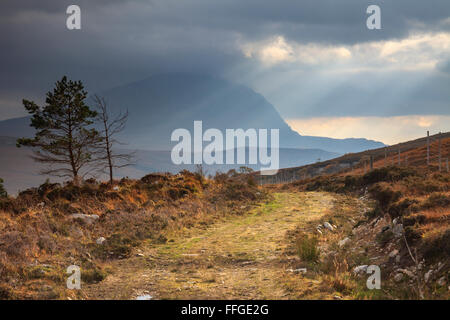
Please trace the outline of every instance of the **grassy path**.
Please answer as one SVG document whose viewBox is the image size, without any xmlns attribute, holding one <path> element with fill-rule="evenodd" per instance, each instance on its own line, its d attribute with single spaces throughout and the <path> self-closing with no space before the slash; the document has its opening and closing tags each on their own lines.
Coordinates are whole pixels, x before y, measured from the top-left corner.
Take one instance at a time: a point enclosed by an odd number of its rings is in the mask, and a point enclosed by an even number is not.
<svg viewBox="0 0 450 320">
<path fill-rule="evenodd" d="M 138 295 L 149 294 L 155 299 L 290 299 L 299 297 L 299 288 L 303 288 L 305 297 L 314 298 L 326 298 L 313 289 L 318 286 L 317 281 L 287 271 L 293 259 L 297 259 L 295 255 L 286 250 L 288 244 L 287 235 L 298 227 L 307 226 L 310 222 L 318 220 L 331 210 L 334 198 L 331 194 L 314 192 L 308 193 L 286 193 L 274 193 L 274 200 L 255 209 L 245 215 L 229 217 L 205 228 L 193 228 L 181 235 L 174 235 L 166 244 L 156 245 L 146 245 L 141 248 L 142 255 L 123 260 L 116 261 L 107 266 L 110 273 L 106 279 L 98 284 L 82 287 L 83 295 L 89 299 L 135 299 Z M 294 291 L 287 283 L 291 284 L 296 282 Z"/>
</svg>

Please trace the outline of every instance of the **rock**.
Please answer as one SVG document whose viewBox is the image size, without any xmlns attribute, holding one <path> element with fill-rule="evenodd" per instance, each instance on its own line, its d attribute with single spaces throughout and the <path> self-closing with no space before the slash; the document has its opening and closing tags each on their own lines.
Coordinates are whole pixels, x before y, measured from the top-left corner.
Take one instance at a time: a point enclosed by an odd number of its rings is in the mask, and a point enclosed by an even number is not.
<svg viewBox="0 0 450 320">
<path fill-rule="evenodd" d="M 429 283 L 427 282 L 429 281 L 431 276 L 432 276 L 433 272 L 433 270 L 431 269 L 426 273 L 425 273 L 424 277 L 425 283 Z"/>
<path fill-rule="evenodd" d="M 397 256 L 399 252 L 397 249 L 395 249 L 389 254 L 389 258 L 393 258 Z"/>
<path fill-rule="evenodd" d="M 392 232 L 393 232 L 395 237 L 401 237 L 403 234 L 403 225 L 401 224 L 397 224 L 392 228 Z"/>
<path fill-rule="evenodd" d="M 401 273 L 397 273 L 394 277 L 394 281 L 396 282 L 400 282 L 403 278 L 403 274 Z"/>
<path fill-rule="evenodd" d="M 334 295 L 333 299 L 336 300 L 342 300 L 342 297 L 338 296 L 339 295 Z"/>
<path fill-rule="evenodd" d="M 97 244 L 101 245 L 107 240 L 103 237 L 99 237 L 96 241 Z"/>
<path fill-rule="evenodd" d="M 152 296 L 148 294 L 144 294 L 146 295 L 141 295 L 136 297 L 136 300 L 151 300 L 152 298 Z"/>
<path fill-rule="evenodd" d="M 396 263 L 400 263 L 401 259 L 401 256 L 399 255 L 398 254 L 395 258 Z"/>
<path fill-rule="evenodd" d="M 362 265 L 355 267 L 353 271 L 354 273 L 358 275 L 363 274 L 367 272 L 368 265 Z"/>
<path fill-rule="evenodd" d="M 91 224 L 100 218 L 98 217 L 100 216 L 93 214 L 94 215 L 80 214 L 73 214 L 69 216 L 73 219 L 79 219 L 86 223 L 87 224 Z"/>
<path fill-rule="evenodd" d="M 411 278 L 415 278 L 415 277 L 414 273 L 407 269 L 398 269 L 398 272 L 400 272 L 406 275 Z"/>
<path fill-rule="evenodd" d="M 421 261 L 418 265 L 418 269 L 421 270 L 423 269 L 424 265 L 424 261 Z"/>
<path fill-rule="evenodd" d="M 300 268 L 298 269 L 288 269 L 285 271 L 296 273 L 301 273 L 305 274 L 307 271 L 307 269 L 305 268 Z"/>
<path fill-rule="evenodd" d="M 115 191 L 119 191 L 119 186 L 114 186 L 113 189 Z"/>
<path fill-rule="evenodd" d="M 319 229 L 317 229 L 317 231 L 318 233 L 323 234 L 321 230 Z"/>
<path fill-rule="evenodd" d="M 332 225 L 328 222 L 326 222 L 323 224 L 325 228 L 331 231 L 332 231 L 334 230 Z"/>
<path fill-rule="evenodd" d="M 393 220 L 393 225 L 395 226 L 398 222 L 399 218 L 398 217 Z"/>
<path fill-rule="evenodd" d="M 136 256 L 139 257 L 144 257 L 144 254 L 140 253 L 137 253 Z"/>
<path fill-rule="evenodd" d="M 350 238 L 347 237 L 343 239 L 344 240 L 339 241 L 338 245 L 341 247 L 345 246 L 347 244 L 351 241 Z"/>
<path fill-rule="evenodd" d="M 436 270 L 436 273 L 438 273 L 442 270 L 445 265 L 445 263 L 439 262 Z"/>
<path fill-rule="evenodd" d="M 445 286 L 446 282 L 446 280 L 445 276 L 442 276 L 442 277 L 438 279 L 437 284 L 440 286 Z"/>
</svg>

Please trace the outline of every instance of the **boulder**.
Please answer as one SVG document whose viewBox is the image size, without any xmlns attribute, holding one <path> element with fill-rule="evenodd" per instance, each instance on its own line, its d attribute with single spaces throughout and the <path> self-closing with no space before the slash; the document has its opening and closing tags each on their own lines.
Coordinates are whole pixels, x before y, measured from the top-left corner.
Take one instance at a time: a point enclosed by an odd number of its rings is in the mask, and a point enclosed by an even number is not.
<svg viewBox="0 0 450 320">
<path fill-rule="evenodd" d="M 391 253 L 390 251 L 389 258 L 394 258 L 398 255 L 399 251 L 396 249 L 394 249 Z"/>
<path fill-rule="evenodd" d="M 99 237 L 96 241 L 97 244 L 101 245 L 107 240 L 103 237 Z"/>
<path fill-rule="evenodd" d="M 325 222 L 323 225 L 325 228 L 331 231 L 335 230 L 334 229 L 332 225 L 328 222 Z"/>
<path fill-rule="evenodd" d="M 403 225 L 401 224 L 396 224 L 392 229 L 392 231 L 395 237 L 399 238 L 400 237 L 403 235 Z"/>
<path fill-rule="evenodd" d="M 355 267 L 353 271 L 355 274 L 359 275 L 363 274 L 367 272 L 368 265 L 362 265 Z"/>
<path fill-rule="evenodd" d="M 99 216 L 94 214 L 92 215 L 83 214 L 77 213 L 78 214 L 73 214 L 69 216 L 73 219 L 79 219 L 86 223 L 87 224 L 91 224 L 100 218 L 99 217 Z"/>
<path fill-rule="evenodd" d="M 400 282 L 403 278 L 403 274 L 401 273 L 397 273 L 394 277 L 394 281 L 396 282 Z"/>
</svg>

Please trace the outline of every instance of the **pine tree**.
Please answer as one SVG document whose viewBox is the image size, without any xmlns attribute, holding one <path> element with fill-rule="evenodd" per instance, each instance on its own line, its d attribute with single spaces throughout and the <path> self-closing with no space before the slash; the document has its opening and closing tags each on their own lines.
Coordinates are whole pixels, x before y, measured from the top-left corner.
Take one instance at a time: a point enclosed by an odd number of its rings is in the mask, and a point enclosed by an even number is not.
<svg viewBox="0 0 450 320">
<path fill-rule="evenodd" d="M 2 198 L 7 197 L 7 193 L 5 189 L 4 190 L 3 181 L 4 183 L 3 179 L 0 178 L 0 198 Z"/>
<path fill-rule="evenodd" d="M 97 113 L 89 108 L 85 101 L 87 94 L 81 81 L 73 81 L 64 76 L 61 80 L 56 82 L 55 88 L 46 94 L 46 104 L 42 108 L 32 101 L 23 100 L 24 107 L 32 116 L 30 125 L 36 129 L 36 133 L 34 139 L 24 138 L 18 139 L 17 146 L 30 146 L 35 148 L 33 159 L 49 167 L 40 173 L 61 177 L 70 177 L 74 184 L 78 185 L 81 179 L 88 171 L 88 166 L 93 160 L 92 149 L 101 139 L 100 135 L 94 128 L 90 128 Z"/>
</svg>

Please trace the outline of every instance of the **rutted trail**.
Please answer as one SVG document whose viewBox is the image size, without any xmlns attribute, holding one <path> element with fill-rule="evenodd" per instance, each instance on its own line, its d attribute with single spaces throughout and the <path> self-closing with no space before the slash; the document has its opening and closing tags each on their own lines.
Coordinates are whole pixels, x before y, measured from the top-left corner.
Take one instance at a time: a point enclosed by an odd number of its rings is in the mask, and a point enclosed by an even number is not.
<svg viewBox="0 0 450 320">
<path fill-rule="evenodd" d="M 314 296 L 315 281 L 286 271 L 290 260 L 297 258 L 286 253 L 289 242 L 286 237 L 288 232 L 293 231 L 298 227 L 306 226 L 309 222 L 318 220 L 330 211 L 333 205 L 334 196 L 327 193 L 310 192 L 306 193 L 276 193 L 272 202 L 262 205 L 241 216 L 232 216 L 205 228 L 196 227 L 188 230 L 181 235 L 174 235 L 167 243 L 158 245 L 149 245 L 141 247 L 142 254 L 128 259 L 113 262 L 105 267 L 110 270 L 110 275 L 101 283 L 83 287 L 83 293 L 87 299 L 133 299 L 142 294 L 149 294 L 156 299 L 285 299 L 294 298 L 292 291 L 285 286 L 286 278 L 295 276 L 298 281 L 305 281 L 304 287 L 310 288 L 308 296 Z"/>
</svg>

